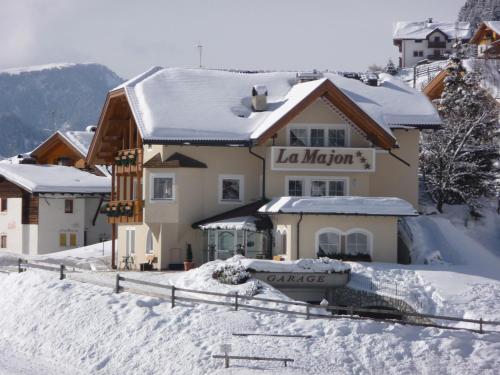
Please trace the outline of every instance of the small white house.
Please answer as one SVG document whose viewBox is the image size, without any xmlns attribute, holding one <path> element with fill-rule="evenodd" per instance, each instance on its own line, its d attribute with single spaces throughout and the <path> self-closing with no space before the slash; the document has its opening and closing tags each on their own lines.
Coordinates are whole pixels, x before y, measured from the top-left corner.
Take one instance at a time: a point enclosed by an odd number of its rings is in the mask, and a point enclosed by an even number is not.
<svg viewBox="0 0 500 375">
<path fill-rule="evenodd" d="M 457 39 L 467 42 L 471 39 L 471 30 L 470 23 L 466 22 L 435 22 L 431 18 L 425 21 L 401 21 L 396 23 L 394 28 L 393 41 L 394 45 L 398 46 L 400 54 L 399 65 L 402 68 L 412 67 L 420 61 L 425 60 L 433 61 L 446 59 L 453 51 L 453 45 Z"/>
<path fill-rule="evenodd" d="M 101 206 L 108 200 L 111 187 L 110 177 L 101 177 L 72 167 L 51 165 L 17 164 L 0 163 L 0 250 L 33 255 L 65 250 L 111 239 L 111 227 L 107 222 Z"/>
</svg>

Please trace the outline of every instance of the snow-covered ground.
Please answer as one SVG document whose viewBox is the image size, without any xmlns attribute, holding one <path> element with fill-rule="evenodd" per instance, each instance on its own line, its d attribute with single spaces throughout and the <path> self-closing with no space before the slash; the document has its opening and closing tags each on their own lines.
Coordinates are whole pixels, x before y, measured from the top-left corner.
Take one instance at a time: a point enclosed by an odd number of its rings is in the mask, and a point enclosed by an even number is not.
<svg viewBox="0 0 500 375">
<path fill-rule="evenodd" d="M 179 303 L 173 310 L 169 303 L 153 298 L 126 293 L 114 294 L 111 289 L 68 280 L 60 281 L 51 273 L 35 270 L 20 274 L 0 275 L 0 287 L 3 292 L 0 296 L 0 374 L 63 374 L 67 373 L 82 374 L 215 374 L 219 373 L 246 374 L 272 373 L 281 374 L 329 374 L 392 373 L 404 374 L 427 373 L 471 373 L 494 374 L 500 365 L 500 336 L 496 334 L 480 334 L 380 323 L 371 321 L 329 320 L 307 320 L 289 315 L 261 313 L 202 304 Z M 233 355 L 288 357 L 296 360 L 285 369 L 281 363 L 244 361 L 234 361 L 229 369 L 224 369 L 222 361 L 213 359 L 212 354 L 220 354 L 220 344 L 231 344 Z M 195 287 L 216 283 L 201 268 L 196 271 L 163 275 L 168 283 L 174 277 L 180 285 Z M 313 338 L 235 337 L 232 333 L 312 334 Z M 279 298 L 279 292 L 275 291 L 272 298 Z M 156 274 L 157 281 L 162 278 L 162 274 Z"/>
</svg>

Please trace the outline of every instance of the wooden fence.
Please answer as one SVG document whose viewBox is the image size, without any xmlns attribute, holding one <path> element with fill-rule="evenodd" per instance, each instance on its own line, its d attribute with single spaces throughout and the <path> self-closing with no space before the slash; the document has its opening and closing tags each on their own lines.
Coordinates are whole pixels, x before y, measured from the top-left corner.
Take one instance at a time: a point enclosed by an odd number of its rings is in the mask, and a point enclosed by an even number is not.
<svg viewBox="0 0 500 375">
<path fill-rule="evenodd" d="M 295 301 L 289 301 L 242 295 L 237 293 L 232 294 L 206 291 L 184 288 L 125 277 L 116 272 L 114 287 L 114 292 L 119 293 L 123 291 L 169 300 L 172 308 L 176 307 L 176 302 L 180 301 L 195 303 L 199 303 L 231 307 L 235 310 L 244 309 L 292 315 L 305 317 L 305 319 L 317 318 L 326 319 L 337 319 L 368 320 L 424 327 L 431 327 L 454 330 L 464 330 L 479 333 L 500 333 L 499 331 L 492 331 L 484 330 L 483 326 L 500 326 L 500 321 L 489 321 L 481 319 L 468 319 L 448 316 L 416 313 L 379 309 L 363 308 L 352 306 L 338 306 L 332 305 L 324 306 Z M 20 259 L 18 263 L 18 272 L 23 272 L 30 268 L 36 268 L 49 271 L 59 272 L 59 279 L 62 280 L 66 278 L 65 268 L 62 264 L 58 267 L 49 266 L 24 262 Z M 477 324 L 479 329 L 464 328 L 434 323 L 413 322 L 402 320 L 410 317 L 417 318 L 423 321 L 450 321 Z M 249 304 L 253 301 L 257 301 L 301 308 L 298 310 L 289 310 Z M 142 290 L 122 285 L 121 282 L 161 289 L 169 292 L 165 294 Z M 226 300 L 217 300 L 193 297 L 186 297 L 185 294 L 222 297 Z M 361 315 L 372 314 L 397 316 L 400 320 L 385 318 L 361 316 Z M 317 310 L 324 312 L 320 314 Z"/>
</svg>

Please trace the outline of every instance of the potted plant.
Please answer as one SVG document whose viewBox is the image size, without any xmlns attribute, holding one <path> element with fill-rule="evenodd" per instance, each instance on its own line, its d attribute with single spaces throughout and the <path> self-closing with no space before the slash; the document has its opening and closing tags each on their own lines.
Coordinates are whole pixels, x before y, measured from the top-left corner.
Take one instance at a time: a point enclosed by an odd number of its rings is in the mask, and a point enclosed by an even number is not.
<svg viewBox="0 0 500 375">
<path fill-rule="evenodd" d="M 186 253 L 186 257 L 184 261 L 184 269 L 185 271 L 189 271 L 190 269 L 194 268 L 193 257 L 191 244 L 188 243 L 187 246 Z"/>
</svg>

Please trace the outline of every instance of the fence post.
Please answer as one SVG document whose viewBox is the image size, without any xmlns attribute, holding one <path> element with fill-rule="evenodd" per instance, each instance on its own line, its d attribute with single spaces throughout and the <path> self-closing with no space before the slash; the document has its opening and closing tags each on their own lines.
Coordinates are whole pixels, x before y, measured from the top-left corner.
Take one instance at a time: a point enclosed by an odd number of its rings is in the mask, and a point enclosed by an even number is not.
<svg viewBox="0 0 500 375">
<path fill-rule="evenodd" d="M 309 309 L 310 309 L 309 305 L 306 305 L 306 320 L 310 319 L 309 318 L 309 313 L 310 313 Z"/>
<path fill-rule="evenodd" d="M 174 308 L 175 306 L 175 287 L 176 286 L 172 285 L 171 294 L 171 308 Z"/>
<path fill-rule="evenodd" d="M 21 258 L 18 258 L 18 273 L 24 272 L 23 271 L 21 266 L 22 260 Z"/>
<path fill-rule="evenodd" d="M 64 271 L 65 267 L 64 264 L 61 264 L 60 267 L 60 280 L 66 279 L 65 278 Z"/>
<path fill-rule="evenodd" d="M 116 275 L 115 292 L 116 293 L 118 294 L 120 291 L 120 284 L 119 286 L 120 276 L 118 272 Z"/>
<path fill-rule="evenodd" d="M 225 368 L 229 368 L 229 356 L 227 352 L 225 354 Z"/>
<path fill-rule="evenodd" d="M 235 294 L 235 311 L 239 310 L 238 309 L 238 291 L 236 291 Z"/>
<path fill-rule="evenodd" d="M 483 331 L 483 320 L 481 316 L 480 320 L 480 324 L 479 322 L 480 326 L 480 330 L 479 330 L 482 335 Z"/>
</svg>

